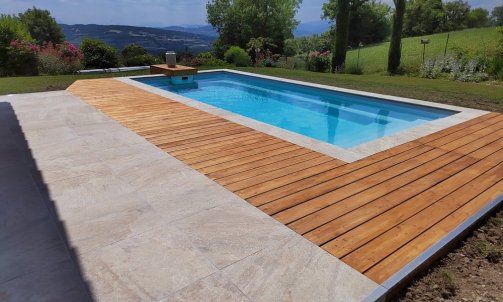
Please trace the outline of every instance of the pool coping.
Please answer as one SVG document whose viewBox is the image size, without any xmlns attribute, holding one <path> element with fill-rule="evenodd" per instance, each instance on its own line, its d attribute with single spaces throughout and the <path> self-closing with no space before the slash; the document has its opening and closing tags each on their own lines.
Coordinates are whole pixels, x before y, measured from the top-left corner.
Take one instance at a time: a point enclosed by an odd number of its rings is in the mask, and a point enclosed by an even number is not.
<svg viewBox="0 0 503 302">
<path fill-rule="evenodd" d="M 226 72 L 272 80 L 293 84 L 368 97 L 447 110 L 457 112 L 450 116 L 425 123 L 421 125 L 375 140 L 349 148 L 343 148 L 265 123 L 189 98 L 137 81 L 134 79 L 153 77 L 166 77 L 163 75 L 151 75 L 127 77 L 119 77 L 115 79 L 141 89 L 173 100 L 208 113 L 212 114 L 236 123 L 318 152 L 350 163 L 380 152 L 397 146 L 481 116 L 490 112 L 480 110 L 413 99 L 393 96 L 337 87 L 257 74 L 227 69 L 214 69 L 212 70 L 199 71 L 199 73 Z"/>
</svg>

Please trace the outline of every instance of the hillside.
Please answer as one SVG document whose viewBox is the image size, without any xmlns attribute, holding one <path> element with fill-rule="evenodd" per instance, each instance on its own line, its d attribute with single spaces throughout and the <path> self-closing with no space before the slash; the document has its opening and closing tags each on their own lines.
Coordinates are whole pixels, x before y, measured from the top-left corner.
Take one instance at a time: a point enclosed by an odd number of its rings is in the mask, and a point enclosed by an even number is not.
<svg viewBox="0 0 503 302">
<path fill-rule="evenodd" d="M 187 48 L 196 53 L 211 50 L 214 37 L 191 33 L 169 30 L 155 28 L 111 25 L 72 25 L 60 24 L 67 40 L 76 45 L 80 44 L 81 40 L 86 37 L 97 38 L 119 49 L 124 48 L 127 44 L 134 43 L 138 44 L 146 48 L 150 53 L 155 54 L 162 53 L 168 50 L 182 51 Z"/>
<path fill-rule="evenodd" d="M 301 23 L 294 29 L 293 33 L 295 37 L 299 37 L 308 36 L 316 34 L 318 35 L 328 31 L 330 28 L 330 21 L 326 20 L 320 20 L 318 21 L 313 21 L 309 22 Z"/>
<path fill-rule="evenodd" d="M 173 26 L 165 27 L 162 29 L 169 30 L 183 32 L 184 32 L 201 35 L 213 37 L 218 37 L 218 33 L 215 31 L 211 25 L 195 25 L 193 26 Z"/>
<path fill-rule="evenodd" d="M 497 42 L 499 38 L 494 26 L 489 28 L 485 28 L 469 29 L 450 33 L 448 48 L 448 53 L 458 49 L 464 49 L 471 53 L 475 53 L 491 55 L 495 51 Z M 442 33 L 420 37 L 414 37 L 402 39 L 402 64 L 407 67 L 418 66 L 421 64 L 423 47 L 420 43 L 420 39 L 429 39 L 430 41 L 426 48 L 425 57 L 435 58 L 440 55 L 443 55 L 447 37 L 447 33 Z M 365 73 L 373 73 L 384 72 L 386 69 L 389 46 L 389 42 L 368 46 L 361 49 L 359 66 L 363 68 Z M 347 56 L 347 66 L 356 65 L 357 59 L 357 50 L 350 50 Z"/>
<path fill-rule="evenodd" d="M 330 22 L 327 20 L 320 20 L 318 21 L 313 21 L 309 22 L 301 23 L 294 29 L 293 33 L 295 37 L 299 37 L 308 36 L 316 34 L 321 34 L 329 30 L 330 26 Z M 175 26 L 163 27 L 162 29 L 189 33 L 201 35 L 209 36 L 217 38 L 218 34 L 216 30 L 210 25 L 190 25 L 188 26 Z"/>
</svg>

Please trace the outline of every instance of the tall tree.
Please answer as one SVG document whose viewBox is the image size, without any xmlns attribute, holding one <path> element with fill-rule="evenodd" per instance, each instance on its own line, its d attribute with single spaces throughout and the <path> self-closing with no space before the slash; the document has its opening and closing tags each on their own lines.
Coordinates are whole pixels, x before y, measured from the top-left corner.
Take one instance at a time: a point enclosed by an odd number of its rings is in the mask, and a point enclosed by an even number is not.
<svg viewBox="0 0 503 302">
<path fill-rule="evenodd" d="M 466 21 L 470 12 L 471 8 L 467 1 L 459 0 L 450 1 L 445 3 L 444 5 L 445 19 L 443 27 L 443 31 L 448 31 L 459 30 L 465 28 Z"/>
<path fill-rule="evenodd" d="M 491 15 L 492 21 L 496 26 L 503 26 L 503 5 L 502 5 L 495 7 L 492 11 Z"/>
<path fill-rule="evenodd" d="M 387 4 L 373 0 L 350 0 L 350 22 L 348 42 L 349 46 L 356 47 L 360 42 L 367 44 L 382 42 L 387 38 L 390 32 L 390 8 Z M 323 17 L 332 21 L 335 21 L 337 12 L 337 0 L 328 0 L 323 6 Z"/>
<path fill-rule="evenodd" d="M 468 15 L 466 20 L 466 24 L 468 28 L 483 27 L 488 26 L 489 24 L 489 12 L 486 10 L 482 8 L 475 8 L 470 11 Z"/>
<path fill-rule="evenodd" d="M 445 18 L 445 13 L 443 7 L 442 0 L 409 0 L 407 2 L 404 23 L 404 36 L 416 36 L 442 32 Z"/>
<path fill-rule="evenodd" d="M 392 74 L 397 73 L 398 68 L 400 64 L 401 56 L 401 42 L 403 26 L 404 14 L 405 14 L 406 0 L 394 0 L 395 8 L 395 12 L 393 18 L 393 25 L 388 58 L 388 72 Z"/>
<path fill-rule="evenodd" d="M 336 72 L 343 71 L 345 66 L 346 54 L 348 42 L 350 14 L 350 5 L 349 0 L 337 0 L 336 25 L 336 31 L 335 42 L 332 60 L 332 72 Z"/>
<path fill-rule="evenodd" d="M 271 39 L 273 44 L 278 47 L 272 51 L 282 52 L 285 40 L 293 37 L 293 29 L 300 23 L 294 19 L 302 0 L 211 0 L 207 5 L 207 18 L 209 23 L 216 29 L 219 34 L 217 42 L 217 46 L 225 47 L 234 45 L 245 49 L 247 44 L 252 38 L 258 38 Z"/>
<path fill-rule="evenodd" d="M 64 42 L 64 35 L 61 30 L 55 19 L 51 16 L 49 11 L 45 10 L 38 9 L 35 7 L 31 8 L 33 9 L 29 9 L 23 13 L 19 14 L 20 21 L 26 25 L 32 37 L 36 40 L 39 45 L 50 42 L 57 44 Z"/>
</svg>

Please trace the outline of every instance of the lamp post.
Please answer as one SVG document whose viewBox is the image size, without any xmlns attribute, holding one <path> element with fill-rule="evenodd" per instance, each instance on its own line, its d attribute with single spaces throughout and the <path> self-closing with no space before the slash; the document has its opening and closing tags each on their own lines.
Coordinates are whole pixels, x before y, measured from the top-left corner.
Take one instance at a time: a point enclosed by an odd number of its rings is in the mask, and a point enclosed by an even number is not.
<svg viewBox="0 0 503 302">
<path fill-rule="evenodd" d="M 361 47 L 363 47 L 364 46 L 362 42 L 359 42 L 358 47 L 360 48 L 358 48 L 357 63 L 357 69 L 359 69 L 359 63 L 360 53 Z"/>
<path fill-rule="evenodd" d="M 430 43 L 429 39 L 421 39 L 421 43 L 423 46 L 423 53 L 422 57 L 423 59 L 423 63 L 424 65 L 425 57 L 425 53 L 426 45 Z"/>
</svg>

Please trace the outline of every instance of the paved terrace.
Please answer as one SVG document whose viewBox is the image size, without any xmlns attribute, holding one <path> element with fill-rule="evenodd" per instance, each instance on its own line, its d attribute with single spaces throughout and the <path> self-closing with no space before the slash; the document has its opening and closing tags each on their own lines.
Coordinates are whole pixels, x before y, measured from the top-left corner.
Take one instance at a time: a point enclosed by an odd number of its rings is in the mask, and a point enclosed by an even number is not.
<svg viewBox="0 0 503 302">
<path fill-rule="evenodd" d="M 349 164 L 117 81 L 109 80 L 78 81 L 68 90 L 88 104 L 66 92 L 2 97 L 2 116 L 7 116 L 0 134 L 9 144 L 2 148 L 0 161 L 7 169 L 0 185 L 18 189 L 6 196 L 16 202 L 2 204 L 9 218 L 1 235 L 0 255 L 4 260 L 0 272 L 0 297 L 23 300 L 31 294 L 84 293 L 96 300 L 128 300 L 174 301 L 178 300 L 309 301 L 359 301 L 370 295 L 377 297 L 399 281 L 457 234 L 498 204 L 503 187 L 503 114 L 489 114 Z M 34 191 L 34 183 L 40 193 L 29 203 L 19 202 L 19 197 Z M 46 204 L 48 213 L 32 208 L 32 204 Z M 32 284 L 42 276 L 47 284 Z"/>
</svg>

